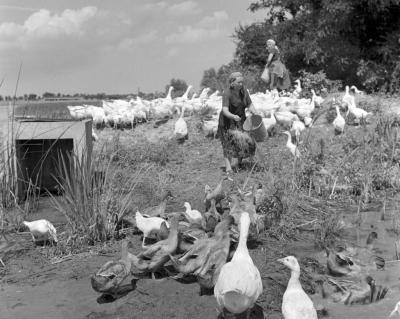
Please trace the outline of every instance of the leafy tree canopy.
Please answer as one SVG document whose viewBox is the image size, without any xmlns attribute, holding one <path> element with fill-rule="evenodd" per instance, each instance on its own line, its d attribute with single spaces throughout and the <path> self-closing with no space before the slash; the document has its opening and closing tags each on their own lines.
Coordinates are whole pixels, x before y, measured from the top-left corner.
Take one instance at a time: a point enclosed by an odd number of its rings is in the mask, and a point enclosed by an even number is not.
<svg viewBox="0 0 400 319">
<path fill-rule="evenodd" d="M 399 91 L 398 76 L 400 72 L 400 40 L 399 36 L 400 26 L 400 0 L 306 0 L 302 1 L 292 0 L 256 0 L 249 6 L 250 11 L 266 10 L 266 19 L 264 23 L 257 23 L 245 26 L 240 25 L 235 31 L 235 38 L 237 42 L 236 56 L 241 66 L 256 66 L 261 69 L 264 65 L 267 57 L 265 45 L 268 38 L 275 39 L 283 54 L 283 58 L 290 71 L 297 77 L 301 69 L 310 72 L 317 72 L 323 70 L 330 79 L 341 79 L 345 83 L 361 85 L 370 90 L 383 89 L 389 91 Z"/>
<path fill-rule="evenodd" d="M 174 79 L 171 79 L 169 84 L 166 85 L 166 90 L 165 88 L 166 94 L 168 91 L 170 86 L 173 86 L 174 88 L 174 89 L 171 94 L 172 98 L 179 97 L 177 96 L 182 96 L 185 92 L 188 86 L 186 82 L 187 81 L 185 81 L 181 79 L 177 79 L 173 78 Z"/>
</svg>

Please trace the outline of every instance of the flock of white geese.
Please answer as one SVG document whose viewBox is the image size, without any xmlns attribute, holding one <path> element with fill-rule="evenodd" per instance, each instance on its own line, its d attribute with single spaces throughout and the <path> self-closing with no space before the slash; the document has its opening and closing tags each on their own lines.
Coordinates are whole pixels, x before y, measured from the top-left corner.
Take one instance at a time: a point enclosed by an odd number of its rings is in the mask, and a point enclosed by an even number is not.
<svg viewBox="0 0 400 319">
<path fill-rule="evenodd" d="M 182 96 L 171 98 L 174 88 L 170 86 L 166 97 L 149 100 L 142 99 L 138 96 L 128 101 L 124 100 L 102 101 L 102 107 L 90 105 L 68 106 L 71 116 L 77 119 L 92 118 L 94 126 L 108 126 L 114 128 L 129 126 L 133 128 L 135 123 L 151 120 L 159 120 L 173 117 L 176 112 L 179 116 L 176 121 L 173 134 L 179 140 L 184 140 L 188 138 L 188 127 L 184 117 L 205 110 L 209 116 L 202 118 L 202 129 L 205 134 L 216 136 L 217 132 L 219 114 L 222 108 L 222 96 L 218 90 L 209 95 L 210 88 L 204 88 L 198 96 L 196 92 L 189 98 L 193 86 L 189 85 Z M 292 93 L 280 95 L 273 91 L 259 92 L 249 95 L 259 115 L 263 116 L 263 123 L 267 131 L 271 132 L 277 123 L 288 130 L 283 132 L 289 136 L 286 145 L 288 149 L 297 159 L 301 156 L 297 146 L 301 133 L 313 125 L 313 118 L 316 108 L 320 107 L 325 100 L 311 89 L 312 98 L 301 98 L 302 89 L 300 80 L 296 80 L 296 85 Z M 355 94 L 363 94 L 354 86 L 346 86 L 341 100 L 331 100 L 336 109 L 337 115 L 332 124 L 336 134 L 343 133 L 348 115 L 352 114 L 358 122 L 362 123 L 372 114 L 356 106 Z M 93 139 L 97 140 L 97 136 L 93 130 Z M 292 142 L 292 136 L 296 137 L 296 144 Z M 343 116 L 341 110 L 346 110 L 345 116 Z"/>
</svg>

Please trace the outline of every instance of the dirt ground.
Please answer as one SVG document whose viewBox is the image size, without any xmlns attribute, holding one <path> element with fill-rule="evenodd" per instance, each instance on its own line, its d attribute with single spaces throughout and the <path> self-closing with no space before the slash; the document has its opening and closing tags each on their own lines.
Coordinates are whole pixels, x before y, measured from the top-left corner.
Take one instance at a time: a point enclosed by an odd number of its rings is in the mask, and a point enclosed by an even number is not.
<svg viewBox="0 0 400 319">
<path fill-rule="evenodd" d="M 116 319 L 139 318 L 191 318 L 196 319 L 217 318 L 216 303 L 213 295 L 200 295 L 198 283 L 192 282 L 184 283 L 167 278 L 157 281 L 144 277 L 137 280 L 127 280 L 124 284 L 125 294 L 116 300 L 110 300 L 94 291 L 90 283 L 90 275 L 96 272 L 106 261 L 119 258 L 120 248 L 120 240 L 90 248 L 85 252 L 60 260 L 49 258 L 49 248 L 33 246 L 29 233 L 17 233 L 12 235 L 12 239 L 20 243 L 23 249 L 3 257 L 6 268 L 0 268 L 0 318 L 8 319 L 39 318 L 87 318 L 91 319 L 110 318 Z M 222 176 L 223 159 L 219 140 L 208 139 L 198 132 L 194 123 L 190 123 L 189 130 L 193 132 L 185 144 L 178 145 L 162 169 L 165 174 L 170 176 L 169 183 L 176 197 L 167 207 L 167 211 L 183 211 L 183 201 L 189 201 L 195 209 L 203 210 L 204 184 L 215 186 Z M 276 259 L 289 255 L 295 255 L 304 263 L 307 258 L 313 258 L 325 266 L 325 254 L 314 247 L 313 236 L 309 231 L 299 232 L 295 240 L 279 240 L 265 236 L 256 244 L 250 246 L 250 253 L 262 276 L 264 289 L 251 318 L 263 318 L 263 311 L 270 318 L 283 318 L 280 312 L 281 298 L 290 274 Z M 347 306 L 322 299 L 320 292 L 316 289 L 312 277 L 301 277 L 303 287 L 308 291 L 314 290 L 314 294 L 308 293 L 318 308 L 325 308 L 328 312 L 328 318 L 386 318 L 400 297 L 400 262 L 387 263 L 384 271 L 376 271 L 373 275 L 380 283 L 389 287 L 389 291 L 385 299 L 373 304 Z M 378 234 L 376 248 L 380 255 L 387 260 L 393 260 L 393 234 L 387 230 L 390 226 L 391 220 L 380 220 L 380 204 L 375 203 L 361 211 L 362 223 L 357 233 L 350 222 L 342 238 L 352 243 L 362 244 L 373 227 Z M 168 138 L 172 135 L 174 119 L 156 129 L 152 123 L 139 125 L 133 130 L 126 130 L 120 133 L 119 143 L 129 143 L 135 140 L 147 138 L 149 142 L 157 142 L 161 137 Z M 43 216 L 53 222 L 57 229 L 62 229 L 65 219 L 52 209 L 47 198 L 43 198 L 37 213 L 29 216 L 32 220 Z M 261 144 L 264 155 L 270 147 L 285 144 L 286 136 L 280 135 Z M 350 220 L 357 210 L 357 206 L 349 203 L 342 213 L 344 221 Z M 109 129 L 97 132 L 100 137 L 99 143 L 112 140 L 113 132 Z M 234 176 L 238 185 L 242 185 L 249 172 L 243 171 Z M 387 204 L 387 211 L 397 211 L 397 199 L 391 199 Z M 139 252 L 141 238 L 133 235 L 132 240 L 137 248 L 133 253 Z M 138 194 L 138 209 L 143 208 L 143 194 Z M 149 199 L 148 205 L 156 205 L 155 200 Z M 257 180 L 256 172 L 252 179 Z"/>
</svg>

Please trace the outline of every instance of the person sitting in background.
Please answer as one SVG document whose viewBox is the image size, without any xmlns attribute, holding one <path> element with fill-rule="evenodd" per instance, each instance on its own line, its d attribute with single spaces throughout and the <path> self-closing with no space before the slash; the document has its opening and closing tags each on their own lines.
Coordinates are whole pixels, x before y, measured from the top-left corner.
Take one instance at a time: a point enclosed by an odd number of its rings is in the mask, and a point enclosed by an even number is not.
<svg viewBox="0 0 400 319">
<path fill-rule="evenodd" d="M 291 85 L 288 71 L 284 65 L 281 60 L 281 54 L 279 49 L 276 45 L 275 41 L 270 38 L 267 42 L 267 49 L 269 53 L 266 65 L 269 71 L 269 78 L 264 81 L 269 85 L 271 91 L 282 90 L 287 90 Z"/>
<path fill-rule="evenodd" d="M 222 110 L 220 114 L 218 128 L 218 134 L 221 140 L 225 164 L 226 173 L 231 173 L 232 169 L 231 162 L 233 158 L 237 158 L 239 166 L 243 157 L 246 157 L 250 154 L 243 154 L 236 143 L 232 139 L 231 130 L 238 130 L 243 131 L 243 124 L 246 119 L 245 109 L 248 109 L 251 114 L 257 114 L 257 112 L 246 89 L 243 84 L 243 75 L 239 72 L 232 72 L 229 77 L 229 83 L 226 89 L 224 90 L 222 100 Z M 254 144 L 254 151 L 252 146 L 251 150 L 254 156 L 255 148 L 255 141 Z"/>
</svg>

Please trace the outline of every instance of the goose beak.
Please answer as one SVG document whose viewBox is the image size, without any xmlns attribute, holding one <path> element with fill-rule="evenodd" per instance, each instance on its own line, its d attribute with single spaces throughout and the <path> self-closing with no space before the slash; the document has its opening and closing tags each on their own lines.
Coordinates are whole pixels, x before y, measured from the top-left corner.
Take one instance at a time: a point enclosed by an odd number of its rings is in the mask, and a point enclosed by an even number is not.
<svg viewBox="0 0 400 319">
<path fill-rule="evenodd" d="M 283 263 L 284 262 L 284 258 L 280 258 L 282 259 L 277 259 L 278 262 Z"/>
</svg>

